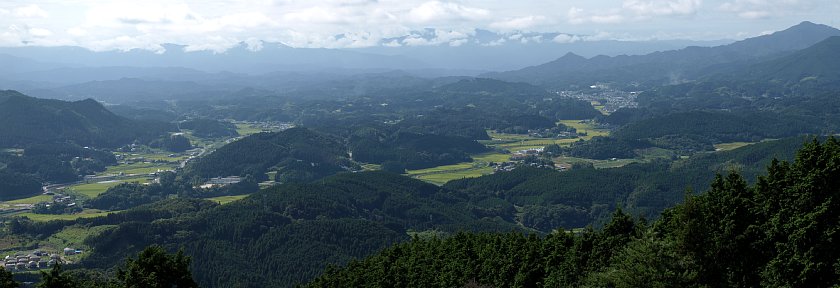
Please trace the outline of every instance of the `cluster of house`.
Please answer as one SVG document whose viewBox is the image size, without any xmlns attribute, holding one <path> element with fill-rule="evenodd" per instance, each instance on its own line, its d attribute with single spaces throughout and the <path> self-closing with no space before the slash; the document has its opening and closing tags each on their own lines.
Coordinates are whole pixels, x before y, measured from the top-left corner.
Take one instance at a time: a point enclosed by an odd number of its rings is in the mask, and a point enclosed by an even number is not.
<svg viewBox="0 0 840 288">
<path fill-rule="evenodd" d="M 52 195 L 52 202 L 40 202 L 48 208 L 54 204 L 62 204 L 68 207 L 73 207 L 77 205 L 75 198 L 73 196 L 69 196 L 61 193 L 57 193 L 50 191 L 43 194 Z"/>
<path fill-rule="evenodd" d="M 523 160 L 529 156 L 534 156 L 539 154 L 544 151 L 544 148 L 534 148 L 530 149 L 527 149 L 521 150 L 514 152 L 510 158 L 510 160 L 519 161 L 519 160 Z"/>
<path fill-rule="evenodd" d="M 56 253 L 52 254 L 38 250 L 36 250 L 30 254 L 18 253 L 14 255 L 6 255 L 2 262 L 4 269 L 8 271 L 21 270 L 28 270 L 47 268 L 61 262 L 62 260 L 60 255 Z M 72 248 L 65 248 L 65 255 L 67 250 Z M 73 250 L 74 255 L 77 250 Z"/>
<path fill-rule="evenodd" d="M 236 176 L 229 176 L 227 177 L 218 177 L 210 179 L 202 185 L 199 186 L 200 188 L 207 189 L 215 187 L 220 187 L 238 183 L 242 181 L 242 177 Z"/>
<path fill-rule="evenodd" d="M 530 161 L 525 161 L 531 157 L 536 156 L 543 152 L 545 148 L 534 148 L 530 149 L 520 150 L 515 152 L 509 157 L 509 161 L 501 162 L 498 163 L 492 162 L 487 165 L 493 167 L 495 172 L 504 171 L 511 171 L 523 165 L 540 168 L 552 168 L 560 170 L 565 170 L 569 167 L 562 166 L 556 167 L 551 165 L 551 163 L 543 163 L 543 161 L 538 161 L 534 162 Z"/>
</svg>

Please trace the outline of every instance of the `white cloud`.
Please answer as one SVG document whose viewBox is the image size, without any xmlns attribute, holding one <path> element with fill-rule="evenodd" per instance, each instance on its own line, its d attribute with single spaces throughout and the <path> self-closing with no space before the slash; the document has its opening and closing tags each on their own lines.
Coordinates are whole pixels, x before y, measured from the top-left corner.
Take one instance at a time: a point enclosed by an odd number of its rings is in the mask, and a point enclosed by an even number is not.
<svg viewBox="0 0 840 288">
<path fill-rule="evenodd" d="M 461 39 L 453 40 L 449 42 L 449 46 L 456 47 L 460 46 L 467 43 L 470 40 L 465 38 L 463 39 Z"/>
<path fill-rule="evenodd" d="M 485 45 L 499 45 L 503 43 L 566 42 L 584 41 L 596 38 L 572 35 L 598 35 L 599 31 L 612 31 L 611 40 L 620 35 L 629 39 L 646 39 L 653 35 L 680 33 L 687 35 L 703 34 L 705 39 L 719 39 L 718 35 L 733 36 L 731 25 L 750 35 L 804 20 L 830 24 L 840 12 L 837 0 L 540 0 L 306 0 L 146 0 L 142 1 L 80 0 L 0 0 L 0 46 L 39 45 L 76 45 L 98 50 L 118 50 L 143 49 L 162 52 L 161 44 L 172 43 L 183 45 L 189 50 L 203 49 L 219 52 L 246 42 L 246 48 L 257 50 L 265 43 L 281 43 L 295 47 L 339 48 L 344 47 L 431 45 L 463 46 L 473 40 L 476 29 L 490 30 L 505 35 L 500 38 L 481 38 Z M 552 38 L 538 38 L 529 32 L 568 33 Z M 728 17 L 729 23 L 712 28 L 706 21 Z M 777 19 L 772 23 L 768 21 L 754 22 L 756 18 Z"/>
<path fill-rule="evenodd" d="M 15 16 L 25 18 L 45 18 L 50 17 L 48 13 L 35 4 L 19 7 L 13 10 Z"/>
<path fill-rule="evenodd" d="M 657 16 L 668 16 L 691 15 L 696 14 L 702 5 L 702 0 L 670 0 L 666 1 L 660 0 L 627 0 L 623 2 L 622 7 L 640 17 Z"/>
<path fill-rule="evenodd" d="M 50 30 L 42 28 L 30 28 L 28 32 L 33 37 L 41 38 L 46 37 L 47 37 L 53 34 Z"/>
<path fill-rule="evenodd" d="M 529 16 L 518 17 L 509 19 L 502 21 L 493 22 L 489 24 L 489 28 L 497 29 L 505 31 L 516 30 L 525 30 L 532 27 L 536 26 L 546 21 L 546 17 L 540 16 L 529 15 Z"/>
<path fill-rule="evenodd" d="M 428 24 L 432 25 L 455 21 L 465 21 L 486 19 L 491 14 L 488 10 L 466 6 L 453 2 L 430 1 L 421 4 L 409 10 L 406 18 L 411 22 Z"/>
<path fill-rule="evenodd" d="M 580 8 L 574 7 L 570 8 L 567 14 L 568 21 L 572 24 L 584 24 L 588 23 L 601 24 L 616 24 L 634 21 L 648 20 L 654 17 L 674 17 L 695 15 L 700 9 L 702 5 L 702 0 L 624 0 L 620 8 L 615 8 L 604 11 L 591 12 Z"/>
<path fill-rule="evenodd" d="M 745 19 L 755 19 L 777 17 L 791 14 L 795 14 L 816 9 L 824 8 L 829 1 L 809 0 L 734 0 L 722 4 L 718 6 L 718 10 L 723 12 L 736 14 L 739 17 Z M 801 19 L 804 20 L 811 20 L 809 19 Z"/>
<path fill-rule="evenodd" d="M 559 34 L 551 40 L 554 42 L 563 44 L 570 43 L 574 43 L 580 41 L 582 41 L 582 38 L 576 35 L 563 34 Z"/>
</svg>

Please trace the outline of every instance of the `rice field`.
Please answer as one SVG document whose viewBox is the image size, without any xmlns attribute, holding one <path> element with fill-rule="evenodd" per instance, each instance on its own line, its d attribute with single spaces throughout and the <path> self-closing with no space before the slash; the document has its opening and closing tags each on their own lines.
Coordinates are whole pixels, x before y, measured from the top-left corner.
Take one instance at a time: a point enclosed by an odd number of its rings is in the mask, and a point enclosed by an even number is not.
<svg viewBox="0 0 840 288">
<path fill-rule="evenodd" d="M 103 174 L 117 174 L 121 173 L 128 174 L 145 174 L 154 173 L 160 170 L 172 170 L 176 168 L 178 164 L 142 162 L 136 162 L 138 163 L 126 164 L 122 164 L 115 166 L 109 166 Z"/>
<path fill-rule="evenodd" d="M 746 146 L 757 143 L 758 142 L 731 142 L 729 143 L 724 143 L 714 144 L 715 151 L 727 151 L 732 150 Z"/>
<path fill-rule="evenodd" d="M 61 214 L 57 215 L 45 214 L 37 214 L 29 212 L 24 213 L 16 214 L 16 216 L 22 216 L 27 217 L 33 221 L 44 222 L 54 220 L 75 220 L 81 218 L 92 218 L 101 216 L 105 216 L 112 213 L 114 213 L 117 211 L 105 211 L 94 209 L 86 209 L 81 212 L 74 214 Z"/>
<path fill-rule="evenodd" d="M 81 195 L 88 198 L 94 198 L 99 195 L 105 192 L 108 188 L 116 186 L 122 183 L 138 182 L 141 183 L 148 183 L 149 179 L 141 177 L 139 178 L 133 178 L 120 180 L 104 181 L 95 183 L 81 184 L 74 185 L 67 188 L 76 194 Z"/>
<path fill-rule="evenodd" d="M 466 162 L 423 169 L 415 170 L 409 170 L 407 174 L 412 177 L 438 185 L 442 185 L 449 181 L 458 179 L 479 177 L 493 173 L 493 168 L 487 165 L 491 162 L 503 162 L 509 160 L 510 154 L 494 153 L 472 155 L 474 162 Z"/>
<path fill-rule="evenodd" d="M 32 196 L 32 197 L 13 200 L 1 202 L 0 203 L 1 204 L 13 205 L 18 204 L 38 204 L 36 203 L 51 201 L 53 196 L 49 195 L 39 194 L 40 195 Z"/>
<path fill-rule="evenodd" d="M 234 201 L 240 200 L 245 198 L 250 195 L 244 194 L 246 195 L 243 195 L 223 196 L 208 198 L 204 199 L 209 200 L 218 203 L 222 205 L 227 204 Z"/>
</svg>

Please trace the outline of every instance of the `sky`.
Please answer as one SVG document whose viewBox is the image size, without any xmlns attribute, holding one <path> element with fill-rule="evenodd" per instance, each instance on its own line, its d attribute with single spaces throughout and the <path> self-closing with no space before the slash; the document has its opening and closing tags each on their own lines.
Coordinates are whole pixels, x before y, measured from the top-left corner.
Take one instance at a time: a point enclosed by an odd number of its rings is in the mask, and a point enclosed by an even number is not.
<svg viewBox="0 0 840 288">
<path fill-rule="evenodd" d="M 548 41 L 563 42 L 607 39 L 640 41 L 682 39 L 697 40 L 742 39 L 781 30 L 805 20 L 837 27 L 840 23 L 840 0 L 552 0 L 419 1 L 403 0 L 258 0 L 248 1 L 226 0 L 152 0 L 130 1 L 76 0 L 3 0 L 0 4 L 0 47 L 33 46 L 79 46 L 98 51 L 142 49 L 163 53 L 165 43 L 184 44 L 187 51 L 209 50 L 220 53 L 243 42 L 249 49 L 260 50 L 264 43 L 280 43 L 294 47 L 325 48 L 351 48 L 376 46 L 461 45 L 480 29 L 511 35 L 521 32 L 554 32 L 565 33 Z M 435 30 L 434 38 L 422 37 L 417 33 L 429 29 Z"/>
</svg>

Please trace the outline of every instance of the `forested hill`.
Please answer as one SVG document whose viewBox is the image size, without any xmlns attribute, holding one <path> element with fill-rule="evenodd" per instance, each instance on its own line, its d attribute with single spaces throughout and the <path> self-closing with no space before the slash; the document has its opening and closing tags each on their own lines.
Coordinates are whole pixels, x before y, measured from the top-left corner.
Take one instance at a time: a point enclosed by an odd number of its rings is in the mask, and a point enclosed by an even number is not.
<svg viewBox="0 0 840 288">
<path fill-rule="evenodd" d="M 161 136 L 175 127 L 161 122 L 147 122 L 131 120 L 117 116 L 106 109 L 99 103 L 91 99 L 73 102 L 68 102 L 57 100 L 33 98 L 12 90 L 0 91 L 0 126 L 0 147 L 20 147 L 28 145 L 55 142 L 72 142 L 79 145 L 108 148 L 129 144 L 136 140 L 144 143 Z"/>
<path fill-rule="evenodd" d="M 584 87 L 596 82 L 638 83 L 656 85 L 675 83 L 694 79 L 706 73 L 705 68 L 720 64 L 741 62 L 776 56 L 784 52 L 795 51 L 809 47 L 832 36 L 840 36 L 840 30 L 824 25 L 815 24 L 810 22 L 804 22 L 784 30 L 771 34 L 747 39 L 727 45 L 712 47 L 690 47 L 679 50 L 652 53 L 645 55 L 608 57 L 600 56 L 587 59 L 572 53 L 551 62 L 514 71 L 499 73 L 491 73 L 483 76 L 509 81 L 520 81 L 557 89 L 573 87 Z"/>
<path fill-rule="evenodd" d="M 784 85 L 801 84 L 806 84 L 814 86 L 820 86 L 829 85 L 833 88 L 840 86 L 840 41 L 840 36 L 835 36 L 826 39 L 812 46 L 787 56 L 754 65 L 750 67 L 743 73 L 745 78 L 752 80 L 779 82 Z M 818 83 L 806 83 L 810 81 Z"/>
<path fill-rule="evenodd" d="M 465 233 L 446 238 L 414 239 L 410 242 L 399 244 L 342 268 L 331 268 L 308 287 L 554 287 L 834 287 L 840 284 L 840 271 L 836 270 L 840 253 L 834 244 L 840 241 L 840 193 L 840 143 L 832 137 L 821 144 L 816 140 L 805 145 L 798 153 L 793 163 L 773 161 L 765 173 L 751 186 L 737 173 L 715 177 L 708 191 L 664 212 L 660 219 L 652 223 L 636 220 L 619 210 L 613 214 L 612 220 L 599 231 L 588 230 L 578 233 L 560 231 L 544 237 L 516 233 L 500 234 L 477 234 Z"/>
<path fill-rule="evenodd" d="M 184 172 L 187 177 L 207 178 L 233 175 L 238 176 L 251 176 L 261 180 L 266 177 L 265 173 L 271 168 L 277 170 L 277 180 L 284 182 L 306 182 L 334 174 L 354 164 L 347 157 L 347 149 L 340 139 L 305 128 L 294 128 L 274 133 L 260 133 L 249 136 L 224 146 L 206 156 L 201 158 L 187 166 Z"/>
<path fill-rule="evenodd" d="M 14 233 L 37 235 L 50 235 L 49 229 L 57 229 L 74 224 L 91 225 L 119 225 L 100 235 L 86 239 L 93 253 L 81 264 L 85 267 L 109 268 L 119 264 L 126 255 L 132 255 L 147 245 L 156 244 L 175 250 L 182 246 L 193 259 L 192 272 L 202 287 L 289 287 L 297 283 L 306 282 L 323 272 L 328 263 L 345 263 L 351 259 L 369 255 L 393 243 L 409 240 L 411 234 L 453 233 L 460 230 L 479 231 L 512 231 L 523 229 L 497 214 L 512 213 L 513 208 L 500 209 L 495 202 L 473 203 L 466 194 L 447 190 L 434 185 L 400 175 L 382 172 L 341 173 L 310 184 L 285 184 L 262 190 L 242 200 L 218 206 L 205 201 L 182 199 L 171 199 L 98 218 L 77 220 L 73 223 L 35 222 L 18 219 L 9 224 Z"/>
</svg>

